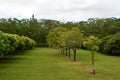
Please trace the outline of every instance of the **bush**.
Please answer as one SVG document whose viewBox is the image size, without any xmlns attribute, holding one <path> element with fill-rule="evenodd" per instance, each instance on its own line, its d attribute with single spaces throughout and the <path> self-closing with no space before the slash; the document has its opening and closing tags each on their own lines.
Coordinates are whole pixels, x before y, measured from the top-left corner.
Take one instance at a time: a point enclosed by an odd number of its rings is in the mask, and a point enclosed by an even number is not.
<svg viewBox="0 0 120 80">
<path fill-rule="evenodd" d="M 7 39 L 7 35 L 6 37 L 1 31 L 0 34 L 0 55 L 4 55 L 8 53 L 9 53 L 9 49 L 10 45 L 9 42 L 11 42 Z"/>
<path fill-rule="evenodd" d="M 20 36 L 15 34 L 11 34 L 5 33 L 0 32 L 0 55 L 6 56 L 4 55 L 10 55 L 14 53 L 15 51 L 20 50 L 24 50 L 32 48 L 34 45 L 35 47 L 35 41 L 29 38 L 24 36 Z"/>
<path fill-rule="evenodd" d="M 32 48 L 34 45 L 35 47 L 35 41 L 27 37 L 23 36 L 19 37 L 18 36 L 20 43 L 19 41 L 19 45 L 17 49 L 24 50 Z"/>
<path fill-rule="evenodd" d="M 6 36 L 9 42 L 10 43 L 6 44 L 10 46 L 6 49 L 8 49 L 8 53 L 11 54 L 13 54 L 16 50 L 17 46 L 18 48 L 19 41 L 17 37 L 19 36 L 14 34 L 15 35 L 12 34 L 4 33 L 3 32 L 4 36 Z"/>
</svg>

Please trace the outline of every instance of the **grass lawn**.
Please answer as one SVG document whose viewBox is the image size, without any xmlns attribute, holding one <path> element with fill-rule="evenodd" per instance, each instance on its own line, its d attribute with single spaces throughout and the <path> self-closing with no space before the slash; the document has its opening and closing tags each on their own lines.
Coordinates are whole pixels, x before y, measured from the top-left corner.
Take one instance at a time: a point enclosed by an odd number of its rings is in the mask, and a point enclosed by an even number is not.
<svg viewBox="0 0 120 80">
<path fill-rule="evenodd" d="M 26 51 L 25 52 L 18 55 L 15 55 L 8 58 L 0 58 L 0 80 L 120 80 L 120 57 L 110 56 L 103 55 L 98 53 L 96 53 L 95 57 L 95 65 L 97 73 L 94 75 L 90 74 L 91 66 L 90 59 L 90 55 L 89 51 L 83 50 L 78 50 L 77 53 L 77 60 L 78 61 L 74 62 L 63 55 L 59 54 L 57 50 L 56 49 L 46 48 L 34 48 L 34 49 Z"/>
</svg>

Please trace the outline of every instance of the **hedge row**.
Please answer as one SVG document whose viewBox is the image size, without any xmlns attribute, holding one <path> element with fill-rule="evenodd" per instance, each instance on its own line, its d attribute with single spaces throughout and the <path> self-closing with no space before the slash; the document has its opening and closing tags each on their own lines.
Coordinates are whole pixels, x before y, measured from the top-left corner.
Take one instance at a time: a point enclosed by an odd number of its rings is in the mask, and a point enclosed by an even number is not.
<svg viewBox="0 0 120 80">
<path fill-rule="evenodd" d="M 29 38 L 24 36 L 20 36 L 15 34 L 12 34 L 4 33 L 0 31 L 0 55 L 2 56 L 14 54 L 15 51 L 20 50 L 24 50 L 32 48 L 35 44 L 35 41 Z"/>
</svg>

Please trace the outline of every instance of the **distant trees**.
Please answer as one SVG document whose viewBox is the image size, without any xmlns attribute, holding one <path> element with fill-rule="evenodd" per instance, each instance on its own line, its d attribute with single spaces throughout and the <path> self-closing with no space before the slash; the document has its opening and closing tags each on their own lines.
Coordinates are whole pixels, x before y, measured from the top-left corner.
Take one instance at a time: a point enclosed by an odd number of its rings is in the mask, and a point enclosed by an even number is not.
<svg viewBox="0 0 120 80">
<path fill-rule="evenodd" d="M 118 32 L 120 32 L 120 19 L 115 18 L 111 17 L 113 18 L 100 18 L 102 19 L 98 18 L 90 18 L 86 21 L 82 21 L 75 23 L 77 27 L 77 23 L 78 25 L 78 27 L 87 33 L 83 33 L 87 36 L 93 35 L 101 38 L 109 35 L 114 34 Z"/>
<path fill-rule="evenodd" d="M 102 39 L 102 43 L 100 45 L 100 51 L 105 54 L 114 55 L 119 56 L 120 54 L 120 32 L 118 33 L 117 33 L 113 35 L 107 36 Z"/>
<path fill-rule="evenodd" d="M 103 43 L 104 43 L 104 37 L 116 34 L 116 33 L 120 32 L 120 18 L 116 18 L 112 17 L 113 18 L 91 18 L 86 21 L 72 22 L 63 22 L 55 20 L 45 19 L 38 20 L 34 18 L 28 19 L 21 19 L 21 20 L 14 18 L 0 19 L 0 30 L 3 32 L 15 34 L 18 34 L 22 36 L 27 36 L 33 39 L 37 42 L 37 46 L 43 47 L 48 46 L 47 42 L 47 38 L 49 31 L 50 31 L 55 28 L 60 27 L 60 26 L 67 29 L 69 31 L 63 35 L 68 34 L 69 34 L 69 32 L 73 27 L 77 27 L 78 28 L 82 31 L 83 35 L 89 37 L 91 35 L 101 38 L 103 41 Z M 102 49 L 102 46 L 106 46 L 107 45 L 103 44 L 102 45 L 100 45 L 100 51 L 102 52 L 106 50 Z M 65 42 L 61 43 L 62 44 Z M 60 36 L 62 37 L 64 36 Z M 61 38 L 63 39 L 65 38 Z"/>
</svg>

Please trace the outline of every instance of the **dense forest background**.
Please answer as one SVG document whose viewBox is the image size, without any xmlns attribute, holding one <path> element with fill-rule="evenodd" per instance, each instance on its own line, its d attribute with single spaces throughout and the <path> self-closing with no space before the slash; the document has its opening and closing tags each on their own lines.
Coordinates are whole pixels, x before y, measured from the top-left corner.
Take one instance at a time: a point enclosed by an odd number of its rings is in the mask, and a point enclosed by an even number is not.
<svg viewBox="0 0 120 80">
<path fill-rule="evenodd" d="M 21 36 L 25 36 L 29 37 L 33 39 L 37 42 L 37 46 L 42 47 L 48 47 L 47 42 L 47 36 L 50 30 L 57 27 L 64 27 L 68 29 L 71 29 L 72 27 L 76 27 L 83 31 L 84 36 L 86 37 L 92 35 L 97 37 L 101 39 L 102 41 L 100 46 L 100 51 L 103 53 L 114 55 L 120 55 L 120 18 L 113 18 L 115 17 L 109 18 L 91 18 L 86 21 L 72 22 L 65 22 L 54 20 L 47 19 L 43 19 L 37 20 L 36 17 L 35 19 L 33 14 L 32 18 L 28 19 L 21 19 L 11 18 L 3 19 L 5 18 L 0 19 L 0 31 L 7 33 L 16 34 L 17 34 Z M 114 42 L 114 46 L 113 44 Z M 82 48 L 84 48 L 83 46 Z M 113 49 L 115 50 L 112 50 Z"/>
</svg>

